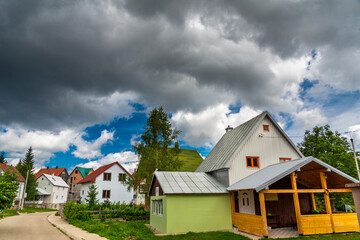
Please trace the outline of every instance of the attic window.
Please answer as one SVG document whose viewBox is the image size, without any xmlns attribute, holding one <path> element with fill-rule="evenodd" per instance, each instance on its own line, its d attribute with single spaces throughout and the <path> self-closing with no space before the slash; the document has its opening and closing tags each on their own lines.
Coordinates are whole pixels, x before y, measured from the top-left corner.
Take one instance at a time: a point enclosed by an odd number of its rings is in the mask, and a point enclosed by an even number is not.
<svg viewBox="0 0 360 240">
<path fill-rule="evenodd" d="M 283 162 L 289 161 L 292 159 L 290 158 L 279 158 L 280 163 Z"/>
<path fill-rule="evenodd" d="M 246 161 L 248 169 L 249 168 L 259 168 L 259 157 L 246 157 Z"/>
<path fill-rule="evenodd" d="M 265 132 L 269 132 L 269 125 L 263 125 L 263 131 Z"/>
<path fill-rule="evenodd" d="M 76 169 L 75 174 L 78 174 L 78 170 L 77 171 Z"/>
</svg>

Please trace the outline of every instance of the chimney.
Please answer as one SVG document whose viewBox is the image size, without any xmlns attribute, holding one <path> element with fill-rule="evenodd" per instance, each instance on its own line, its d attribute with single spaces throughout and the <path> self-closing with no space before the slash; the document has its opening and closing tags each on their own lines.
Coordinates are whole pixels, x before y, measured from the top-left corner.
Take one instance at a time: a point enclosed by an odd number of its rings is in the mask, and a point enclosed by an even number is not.
<svg viewBox="0 0 360 240">
<path fill-rule="evenodd" d="M 47 169 L 49 169 L 49 166 L 47 166 Z"/>
<path fill-rule="evenodd" d="M 56 166 L 56 169 L 58 169 L 58 166 Z"/>
<path fill-rule="evenodd" d="M 226 130 L 226 133 L 231 131 L 232 130 L 233 130 L 232 126 L 231 128 L 229 124 L 228 127 L 224 130 Z"/>
</svg>

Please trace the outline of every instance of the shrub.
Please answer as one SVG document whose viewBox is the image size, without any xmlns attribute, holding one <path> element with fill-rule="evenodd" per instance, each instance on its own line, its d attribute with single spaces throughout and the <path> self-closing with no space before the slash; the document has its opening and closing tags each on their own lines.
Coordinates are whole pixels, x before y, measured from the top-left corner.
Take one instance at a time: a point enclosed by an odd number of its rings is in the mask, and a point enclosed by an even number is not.
<svg viewBox="0 0 360 240">
<path fill-rule="evenodd" d="M 82 211 L 86 211 L 97 210 L 101 209 L 103 211 L 100 219 L 103 220 L 110 218 L 121 218 L 128 221 L 137 220 L 149 220 L 150 216 L 149 212 L 145 210 L 144 206 L 138 206 L 130 204 L 128 205 L 124 203 L 116 202 L 118 203 L 111 203 L 108 201 L 100 204 L 97 204 L 91 207 L 87 204 L 82 204 L 75 202 L 67 202 L 65 207 L 64 214 L 69 220 L 84 220 L 84 221 L 88 220 L 93 219 L 93 213 L 89 212 L 79 212 Z M 109 210 L 120 210 L 122 211 L 106 212 Z"/>
</svg>

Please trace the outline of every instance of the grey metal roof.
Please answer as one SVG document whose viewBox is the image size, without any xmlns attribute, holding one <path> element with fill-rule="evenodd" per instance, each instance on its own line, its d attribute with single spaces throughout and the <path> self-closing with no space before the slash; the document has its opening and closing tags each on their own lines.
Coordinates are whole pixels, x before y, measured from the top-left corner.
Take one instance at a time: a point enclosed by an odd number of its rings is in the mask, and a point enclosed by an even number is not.
<svg viewBox="0 0 360 240">
<path fill-rule="evenodd" d="M 237 190 L 254 189 L 258 192 L 266 188 L 270 185 L 283 178 L 291 173 L 313 161 L 335 173 L 336 173 L 349 180 L 355 183 L 360 182 L 354 178 L 331 166 L 320 160 L 313 157 L 307 157 L 280 163 L 271 165 L 262 169 L 239 181 L 232 185 L 227 188 L 229 191 L 233 190 Z"/>
<path fill-rule="evenodd" d="M 272 123 L 275 125 L 285 138 L 298 153 L 299 155 L 303 157 L 302 153 L 298 149 L 282 129 L 267 111 L 264 112 L 242 124 L 235 128 L 229 132 L 225 133 L 209 154 L 196 170 L 196 172 L 209 172 L 214 171 L 219 169 L 230 168 L 232 156 L 238 152 L 243 147 L 247 140 L 254 132 L 264 118 L 268 116 Z"/>
<path fill-rule="evenodd" d="M 64 180 L 60 177 L 47 174 L 41 174 L 43 175 L 53 184 L 51 185 L 62 187 L 68 188 L 69 187 Z"/>
<path fill-rule="evenodd" d="M 49 193 L 45 190 L 38 187 L 36 189 L 38 194 L 41 195 L 50 195 L 50 193 Z"/>
<path fill-rule="evenodd" d="M 177 172 L 155 171 L 152 183 L 153 186 L 155 176 L 158 181 L 165 195 L 166 194 L 200 194 L 229 193 L 224 186 L 220 183 L 214 178 L 208 174 L 203 172 Z M 151 190 L 152 185 L 150 189 Z"/>
</svg>

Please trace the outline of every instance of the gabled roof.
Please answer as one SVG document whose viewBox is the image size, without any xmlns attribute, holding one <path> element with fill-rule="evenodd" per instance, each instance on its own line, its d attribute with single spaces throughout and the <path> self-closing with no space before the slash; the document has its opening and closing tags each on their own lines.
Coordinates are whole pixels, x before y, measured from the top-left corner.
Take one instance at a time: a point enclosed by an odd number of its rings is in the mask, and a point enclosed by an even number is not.
<svg viewBox="0 0 360 240">
<path fill-rule="evenodd" d="M 121 165 L 121 164 L 117 162 L 113 162 L 113 163 L 100 167 L 96 170 L 78 182 L 78 183 L 95 182 L 96 178 L 101 174 L 111 167 L 116 164 L 126 173 L 132 178 L 134 177 Z"/>
<path fill-rule="evenodd" d="M 46 174 L 42 174 L 38 177 L 40 178 L 42 176 L 46 177 L 49 180 L 51 184 L 55 186 L 68 188 L 69 187 L 66 183 L 61 177 L 60 177 Z"/>
<path fill-rule="evenodd" d="M 195 171 L 200 172 L 209 172 L 214 171 L 220 169 L 226 169 L 231 167 L 231 161 L 236 153 L 241 150 L 247 141 L 252 135 L 265 117 L 268 117 L 270 120 L 299 155 L 303 157 L 302 153 L 299 150 L 294 144 L 283 130 L 266 110 L 264 112 L 257 116 L 240 125 L 229 132 L 225 133 L 206 158 Z"/>
<path fill-rule="evenodd" d="M 17 180 L 23 182 L 25 182 L 25 179 L 21 174 L 14 166 L 5 164 L 4 163 L 0 163 L 0 167 L 3 172 L 5 172 L 7 168 L 10 168 L 8 167 L 12 168 L 11 172 L 12 174 L 15 170 L 16 172 L 18 175 L 18 176 Z"/>
<path fill-rule="evenodd" d="M 253 189 L 258 192 L 266 188 L 270 185 L 285 177 L 291 173 L 303 167 L 311 162 L 314 162 L 322 166 L 330 171 L 339 175 L 353 183 L 359 183 L 359 181 L 354 178 L 331 166 L 320 160 L 310 156 L 311 157 L 307 157 L 276 164 L 271 165 L 259 170 L 258 171 L 228 187 L 227 190 L 240 190 Z"/>
<path fill-rule="evenodd" d="M 73 171 L 72 171 L 70 175 L 77 169 L 83 178 L 84 178 L 88 175 L 91 170 L 93 170 L 92 168 L 88 168 L 80 167 L 76 166 L 78 167 L 75 167 Z"/>
<path fill-rule="evenodd" d="M 206 173 L 202 172 L 165 172 L 155 171 L 149 192 L 151 192 L 155 179 L 157 179 L 165 195 L 166 194 L 217 194 L 228 193 L 225 186 L 220 183 L 213 177 Z"/>
<path fill-rule="evenodd" d="M 65 169 L 66 173 L 67 171 L 65 167 L 61 168 L 48 168 L 40 169 L 35 175 L 35 179 L 37 179 L 40 175 L 44 174 L 48 174 L 50 175 L 54 174 L 55 176 L 59 176 Z"/>
</svg>

